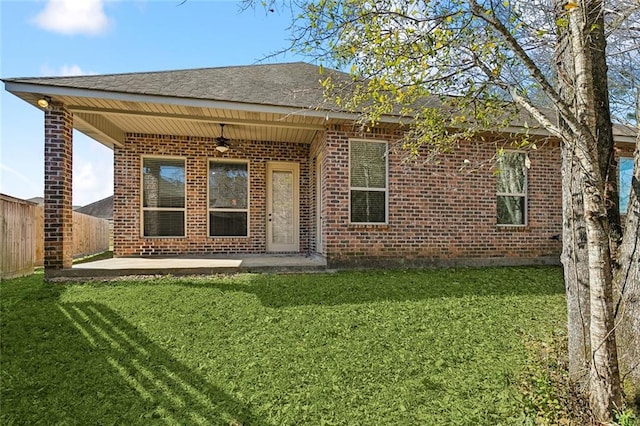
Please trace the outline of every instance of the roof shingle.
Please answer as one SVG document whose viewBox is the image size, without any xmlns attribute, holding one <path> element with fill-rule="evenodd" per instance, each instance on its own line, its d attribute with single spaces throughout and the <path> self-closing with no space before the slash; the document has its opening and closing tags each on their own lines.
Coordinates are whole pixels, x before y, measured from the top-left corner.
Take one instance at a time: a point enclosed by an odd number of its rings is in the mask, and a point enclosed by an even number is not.
<svg viewBox="0 0 640 426">
<path fill-rule="evenodd" d="M 307 108 L 315 107 L 323 101 L 323 91 L 319 81 L 331 73 L 332 78 L 342 80 L 350 78 L 347 74 L 332 70 L 325 70 L 322 75 L 318 66 L 302 62 L 293 63 L 267 64 L 152 72 L 64 77 L 12 78 L 6 81 L 91 90 L 185 98 Z"/>
</svg>

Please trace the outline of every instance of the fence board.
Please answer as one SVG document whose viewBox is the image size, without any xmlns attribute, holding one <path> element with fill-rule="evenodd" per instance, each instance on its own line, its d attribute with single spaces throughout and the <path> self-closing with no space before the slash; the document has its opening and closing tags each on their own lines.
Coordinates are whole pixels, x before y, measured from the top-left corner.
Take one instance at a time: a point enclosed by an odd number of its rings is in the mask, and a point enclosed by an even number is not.
<svg viewBox="0 0 640 426">
<path fill-rule="evenodd" d="M 75 258 L 99 253 L 109 249 L 109 236 L 110 232 L 108 220 L 99 218 L 76 212 L 73 212 L 73 252 Z"/>
<path fill-rule="evenodd" d="M 36 235 L 35 246 L 35 267 L 42 267 L 44 264 L 44 209 L 42 205 L 36 206 L 34 219 L 35 223 L 34 223 Z"/>
<path fill-rule="evenodd" d="M 0 210 L 2 214 L 2 222 L 0 226 L 0 277 L 4 279 L 31 274 L 35 266 L 42 266 L 44 262 L 44 208 L 29 202 L 0 194 Z M 102 252 L 110 249 L 110 226 L 108 220 L 94 217 L 73 211 L 73 254 L 74 258 Z"/>
<path fill-rule="evenodd" d="M 31 274 L 35 265 L 36 234 L 34 224 L 34 218 L 37 206 L 33 203 L 0 194 L 0 213 L 1 217 L 0 232 L 0 278 L 4 279 Z"/>
</svg>

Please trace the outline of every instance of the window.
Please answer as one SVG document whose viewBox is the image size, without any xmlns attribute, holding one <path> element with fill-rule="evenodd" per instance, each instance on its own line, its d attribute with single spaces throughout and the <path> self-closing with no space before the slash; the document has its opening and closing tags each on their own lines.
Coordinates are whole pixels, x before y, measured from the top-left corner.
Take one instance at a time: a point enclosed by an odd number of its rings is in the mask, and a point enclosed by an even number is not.
<svg viewBox="0 0 640 426">
<path fill-rule="evenodd" d="M 357 140 L 350 140 L 350 223 L 387 223 L 387 142 L 380 142 Z"/>
<path fill-rule="evenodd" d="M 143 237 L 178 237 L 185 236 L 185 160 L 172 158 L 143 158 L 142 171 L 142 178 Z"/>
<path fill-rule="evenodd" d="M 248 236 L 248 186 L 249 182 L 248 175 L 248 162 L 228 162 L 210 161 L 209 168 L 209 235 L 213 237 L 241 237 Z"/>
<path fill-rule="evenodd" d="M 631 184 L 633 172 L 633 159 L 622 157 L 619 161 L 619 208 L 621 214 L 626 214 L 628 209 L 629 199 L 631 192 Z"/>
<path fill-rule="evenodd" d="M 526 221 L 527 199 L 526 195 L 527 189 L 527 169 L 526 165 L 527 161 L 526 154 L 522 152 L 510 151 L 503 151 L 498 156 L 497 195 L 497 223 L 500 225 L 525 225 Z"/>
</svg>

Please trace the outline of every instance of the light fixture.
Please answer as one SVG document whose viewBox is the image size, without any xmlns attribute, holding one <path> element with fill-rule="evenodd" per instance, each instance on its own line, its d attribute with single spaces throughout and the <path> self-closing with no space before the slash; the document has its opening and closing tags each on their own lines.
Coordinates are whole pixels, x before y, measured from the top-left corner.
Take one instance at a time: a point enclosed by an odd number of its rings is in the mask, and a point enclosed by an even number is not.
<svg viewBox="0 0 640 426">
<path fill-rule="evenodd" d="M 224 137 L 224 128 L 225 124 L 220 124 L 221 130 L 221 136 L 216 138 L 216 150 L 222 153 L 228 152 L 230 148 L 229 145 L 229 139 Z"/>
<path fill-rule="evenodd" d="M 49 107 L 52 100 L 49 96 L 43 96 L 37 100 L 37 105 L 42 108 L 45 109 Z"/>
</svg>

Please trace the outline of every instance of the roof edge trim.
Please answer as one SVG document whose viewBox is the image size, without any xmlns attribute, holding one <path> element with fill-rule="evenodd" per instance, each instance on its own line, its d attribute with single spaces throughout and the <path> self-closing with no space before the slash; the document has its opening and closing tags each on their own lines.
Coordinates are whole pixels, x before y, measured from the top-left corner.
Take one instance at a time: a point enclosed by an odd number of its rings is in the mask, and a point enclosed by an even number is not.
<svg viewBox="0 0 640 426">
<path fill-rule="evenodd" d="M 55 96 L 71 96 L 102 99 L 109 99 L 132 102 L 158 103 L 183 106 L 226 109 L 262 113 L 292 114 L 300 116 L 319 117 L 342 119 L 354 119 L 359 116 L 354 113 L 335 111 L 327 109 L 318 109 L 298 107 L 288 107 L 265 104 L 256 104 L 217 100 L 210 100 L 167 96 L 110 91 L 72 88 L 30 83 L 5 81 L 5 90 L 17 95 L 18 92 Z M 393 122 L 397 121 L 394 116 L 385 117 L 384 122 Z"/>
<path fill-rule="evenodd" d="M 328 109 L 276 106 L 277 105 L 245 103 L 229 101 L 188 98 L 101 90 L 83 89 L 4 80 L 6 90 L 19 97 L 18 92 L 55 96 L 72 96 L 103 99 L 109 99 L 132 102 L 159 103 L 174 105 L 213 108 L 262 113 L 291 114 L 299 116 L 322 117 L 328 121 L 332 119 L 355 120 L 359 118 L 359 114 L 342 111 L 336 111 Z M 635 143 L 635 136 L 616 134 L 614 130 L 614 142 Z M 401 123 L 402 117 L 394 115 L 385 115 L 379 121 L 383 123 Z M 510 132 L 515 133 L 520 133 L 527 128 L 516 125 L 512 125 L 500 131 L 500 133 Z M 551 135 L 545 128 L 539 128 L 534 132 L 528 131 L 533 134 L 542 135 Z"/>
</svg>

